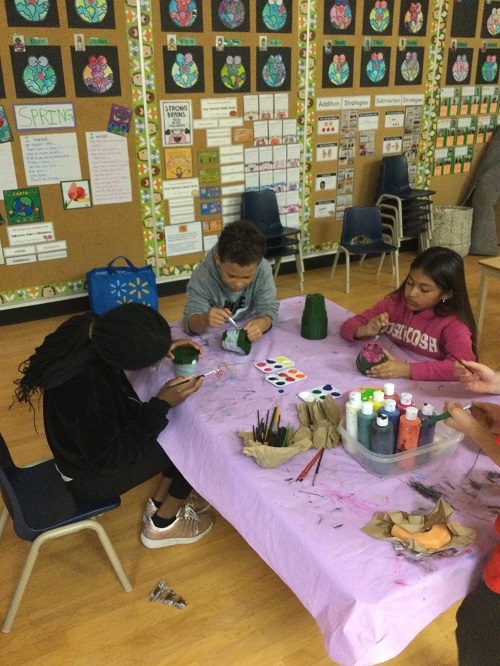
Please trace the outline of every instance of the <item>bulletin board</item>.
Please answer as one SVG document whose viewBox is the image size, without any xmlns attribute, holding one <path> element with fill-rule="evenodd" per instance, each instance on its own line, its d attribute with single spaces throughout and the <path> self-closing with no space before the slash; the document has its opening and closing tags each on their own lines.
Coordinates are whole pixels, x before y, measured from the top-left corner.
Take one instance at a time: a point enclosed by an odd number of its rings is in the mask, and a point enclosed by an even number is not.
<svg viewBox="0 0 500 666">
<path fill-rule="evenodd" d="M 136 172 L 136 148 L 130 116 L 132 103 L 125 9 L 109 0 L 94 7 L 84 3 L 65 2 L 39 3 L 23 6 L 13 0 L 1 0 L 0 7 L 0 157 L 1 162 L 0 189 L 11 193 L 0 200 L 0 212 L 5 223 L 0 226 L 0 239 L 4 256 L 0 267 L 1 305 L 85 293 L 85 273 L 94 267 L 104 265 L 121 253 L 138 265 L 144 264 L 144 243 L 140 219 L 139 190 Z"/>
</svg>

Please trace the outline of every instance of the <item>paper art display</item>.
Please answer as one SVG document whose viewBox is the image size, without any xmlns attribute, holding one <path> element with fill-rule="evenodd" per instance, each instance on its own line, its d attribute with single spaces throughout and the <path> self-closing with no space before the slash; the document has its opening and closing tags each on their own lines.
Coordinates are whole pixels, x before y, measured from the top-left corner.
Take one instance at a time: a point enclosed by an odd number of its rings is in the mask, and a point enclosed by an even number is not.
<svg viewBox="0 0 500 666">
<path fill-rule="evenodd" d="M 66 0 L 66 5 L 68 21 L 68 26 L 75 28 L 110 29 L 115 29 L 114 4 L 114 0 Z"/>
<path fill-rule="evenodd" d="M 325 3 L 324 20 L 324 34 L 354 34 L 355 26 L 356 0 L 329 0 Z"/>
<path fill-rule="evenodd" d="M 25 188 L 14 190 L 4 190 L 4 196 L 9 225 L 43 221 L 43 213 L 39 189 L 38 187 Z"/>
<path fill-rule="evenodd" d="M 8 120 L 6 114 L 4 106 L 0 104 L 0 143 L 4 143 L 13 141 L 13 137 Z"/>
<path fill-rule="evenodd" d="M 496 37 L 500 34 L 500 7 L 499 3 L 485 2 L 484 7 L 481 32 L 481 37 L 487 38 Z"/>
<path fill-rule="evenodd" d="M 162 130 L 162 145 L 166 147 L 178 145 L 192 145 L 193 141 L 192 134 L 192 111 L 191 100 L 163 100 L 160 102 L 161 108 Z"/>
<path fill-rule="evenodd" d="M 376 86 L 383 87 L 387 86 L 389 82 L 390 60 L 391 51 L 389 47 L 379 47 L 369 51 L 362 50 L 362 61 L 360 79 L 360 87 L 374 87 Z"/>
<path fill-rule="evenodd" d="M 26 47 L 26 52 L 16 52 L 12 45 L 10 49 L 17 98 L 65 97 L 65 88 L 60 47 L 54 46 L 46 46 Z"/>
<path fill-rule="evenodd" d="M 162 32 L 175 31 L 199 32 L 203 30 L 203 4 L 202 0 L 166 0 L 160 3 L 161 21 Z"/>
<path fill-rule="evenodd" d="M 273 32 L 290 33 L 292 29 L 292 20 L 293 0 L 258 0 L 256 12 L 257 24 L 257 33 L 268 32 Z"/>
<path fill-rule="evenodd" d="M 289 91 L 291 88 L 291 48 L 287 47 L 282 47 L 278 48 L 269 48 L 263 52 L 258 49 L 256 50 L 257 68 L 257 90 L 261 92 L 277 90 L 282 91 Z"/>
<path fill-rule="evenodd" d="M 250 47 L 227 47 L 223 52 L 217 51 L 215 47 L 212 49 L 214 92 L 227 95 L 228 91 L 237 92 L 251 92 Z"/>
<path fill-rule="evenodd" d="M 88 46 L 85 52 L 80 52 L 71 47 L 74 82 L 77 97 L 111 96 L 116 97 L 121 96 L 120 74 L 117 47 L 113 46 Z"/>
<path fill-rule="evenodd" d="M 403 2 L 401 8 L 399 26 L 399 36 L 425 36 L 428 11 L 428 0 L 420 0 L 420 2 Z"/>
<path fill-rule="evenodd" d="M 163 50 L 165 81 L 165 92 L 178 93 L 184 90 L 191 92 L 204 92 L 204 71 L 203 48 L 202 46 L 177 47 L 177 51 L 170 51 L 164 45 Z"/>
<path fill-rule="evenodd" d="M 76 181 L 63 181 L 60 183 L 61 187 L 64 210 L 72 210 L 91 207 L 92 203 L 90 191 L 90 184 L 88 180 L 78 180 Z"/>
<path fill-rule="evenodd" d="M 500 49 L 489 49 L 485 52 L 479 50 L 478 57 L 478 61 L 476 73 L 476 84 L 494 84 L 498 83 L 499 75 L 499 71 L 498 64 L 500 60 Z"/>
<path fill-rule="evenodd" d="M 248 8 L 248 3 L 241 0 L 212 0 L 212 27 L 214 32 L 227 31 L 248 32 L 250 27 L 249 13 Z"/>
<path fill-rule="evenodd" d="M 396 66 L 395 85 L 420 85 L 422 82 L 422 76 L 424 64 L 424 47 L 413 47 L 404 51 L 398 51 L 396 55 Z"/>
<path fill-rule="evenodd" d="M 364 3 L 363 30 L 363 34 L 379 34 L 388 35 L 392 34 L 392 19 L 394 11 L 394 4 L 393 0 L 373 0 Z"/>
<path fill-rule="evenodd" d="M 329 88 L 352 87 L 353 83 L 353 71 L 354 47 L 350 46 L 334 46 L 330 53 L 323 52 L 322 88 Z"/>
<path fill-rule="evenodd" d="M 5 3 L 8 25 L 14 27 L 36 27 L 40 26 L 49 27 L 59 27 L 59 22 L 57 4 L 56 0 L 5 0 Z"/>
<path fill-rule="evenodd" d="M 130 130 L 133 110 L 130 108 L 115 104 L 112 104 L 107 129 L 108 132 L 122 136 L 127 136 Z"/>
<path fill-rule="evenodd" d="M 463 84 L 470 84 L 471 71 L 473 56 L 473 49 L 469 48 L 460 48 L 455 50 L 449 49 L 446 76 L 446 85 L 452 86 L 458 83 Z"/>
</svg>

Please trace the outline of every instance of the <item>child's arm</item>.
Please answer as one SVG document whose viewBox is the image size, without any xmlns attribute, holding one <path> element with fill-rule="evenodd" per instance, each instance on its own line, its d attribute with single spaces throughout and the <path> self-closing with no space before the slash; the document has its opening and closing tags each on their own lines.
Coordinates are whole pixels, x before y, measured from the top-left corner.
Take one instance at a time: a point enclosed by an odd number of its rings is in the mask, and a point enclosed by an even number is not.
<svg viewBox="0 0 500 666">
<path fill-rule="evenodd" d="M 265 315 L 263 316 L 252 320 L 246 323 L 243 328 L 247 333 L 248 338 L 250 342 L 254 342 L 262 337 L 263 333 L 264 333 L 272 327 L 272 320 L 269 316 Z"/>
<path fill-rule="evenodd" d="M 230 315 L 228 310 L 214 307 L 203 313 L 193 314 L 185 320 L 188 331 L 192 334 L 197 335 L 203 334 L 208 327 L 219 328 L 226 324 Z"/>
<path fill-rule="evenodd" d="M 262 334 L 269 330 L 277 321 L 278 315 L 279 304 L 276 298 L 276 287 L 271 266 L 268 261 L 263 260 L 259 266 L 254 287 L 252 298 L 255 311 L 255 318 L 247 322 L 243 328 L 246 332 L 250 341 L 254 342 L 262 337 Z"/>
<path fill-rule="evenodd" d="M 450 413 L 450 418 L 445 420 L 445 424 L 460 432 L 462 432 L 473 440 L 493 462 L 500 466 L 500 447 L 496 441 L 495 435 L 488 431 L 480 422 L 475 419 L 473 415 L 463 410 L 462 406 L 458 403 L 447 402 L 444 409 Z M 494 405 L 489 406 L 494 408 Z"/>
<path fill-rule="evenodd" d="M 480 393 L 500 393 L 500 372 L 496 372 L 487 366 L 476 362 L 463 359 L 458 355 L 458 358 L 462 363 L 456 362 L 454 366 L 455 373 L 461 381 L 469 390 Z"/>
<path fill-rule="evenodd" d="M 374 336 L 382 332 L 387 327 L 390 322 L 390 318 L 388 312 L 388 299 L 383 299 L 371 308 L 366 310 L 360 314 L 352 316 L 343 322 L 340 329 L 340 336 L 346 340 L 352 341 Z"/>
</svg>

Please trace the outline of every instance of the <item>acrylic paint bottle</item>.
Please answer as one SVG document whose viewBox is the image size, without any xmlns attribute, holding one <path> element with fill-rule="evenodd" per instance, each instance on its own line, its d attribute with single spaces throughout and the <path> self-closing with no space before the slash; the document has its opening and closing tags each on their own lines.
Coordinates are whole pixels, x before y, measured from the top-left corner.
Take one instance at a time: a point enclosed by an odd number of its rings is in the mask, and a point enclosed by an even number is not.
<svg viewBox="0 0 500 666">
<path fill-rule="evenodd" d="M 349 395 L 349 399 L 346 404 L 346 430 L 354 439 L 358 439 L 358 413 L 360 410 L 362 405 L 361 398 L 361 392 L 357 391 L 352 391 Z"/>
<path fill-rule="evenodd" d="M 377 413 L 384 405 L 384 392 L 381 390 L 375 390 L 373 393 L 372 402 L 374 407 L 374 411 Z"/>
<path fill-rule="evenodd" d="M 393 443 L 392 452 L 394 453 L 396 449 L 396 442 L 400 419 L 400 412 L 397 408 L 396 401 L 392 399 L 387 399 L 384 404 L 384 407 L 379 411 L 379 415 L 386 415 L 389 421 L 392 425 Z"/>
<path fill-rule="evenodd" d="M 395 400 L 397 404 L 400 400 L 400 397 L 398 393 L 395 392 L 395 387 L 394 383 L 390 382 L 388 382 L 383 384 L 384 398 L 385 400 L 390 399 Z"/>
<path fill-rule="evenodd" d="M 424 403 L 418 414 L 421 420 L 420 430 L 418 442 L 418 446 L 422 446 L 433 442 L 436 425 L 436 423 L 426 426 L 425 421 L 434 415 L 434 409 L 432 405 L 428 403 Z"/>
<path fill-rule="evenodd" d="M 374 422 L 371 423 L 371 451 L 378 454 L 385 455 L 390 455 L 394 453 L 393 440 L 393 427 L 386 414 L 379 414 Z"/>
<path fill-rule="evenodd" d="M 404 391 L 401 395 L 400 400 L 397 404 L 397 407 L 402 415 L 404 414 L 409 406 L 416 407 L 416 406 L 412 401 L 412 394 Z"/>
<path fill-rule="evenodd" d="M 401 414 L 398 432 L 397 441 L 396 452 L 400 452 L 410 450 L 417 448 L 420 430 L 420 426 L 421 420 L 418 415 L 418 411 L 416 407 L 412 406 L 407 406 L 406 413 Z"/>
<path fill-rule="evenodd" d="M 371 426 L 377 416 L 373 408 L 373 403 L 370 401 L 364 401 L 362 404 L 361 409 L 358 413 L 358 441 L 366 448 L 370 450 L 371 446 Z"/>
</svg>

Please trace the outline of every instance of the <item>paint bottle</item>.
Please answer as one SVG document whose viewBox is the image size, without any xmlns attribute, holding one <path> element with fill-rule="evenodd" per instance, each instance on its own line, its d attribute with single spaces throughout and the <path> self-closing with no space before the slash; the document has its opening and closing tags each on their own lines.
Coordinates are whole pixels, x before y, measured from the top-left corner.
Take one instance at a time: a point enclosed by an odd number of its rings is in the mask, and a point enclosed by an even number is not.
<svg viewBox="0 0 500 666">
<path fill-rule="evenodd" d="M 416 407 L 416 406 L 412 401 L 412 394 L 404 391 L 401 395 L 400 400 L 397 404 L 397 407 L 402 415 L 404 414 L 409 406 Z"/>
<path fill-rule="evenodd" d="M 397 438 L 396 452 L 400 452 L 410 450 L 417 448 L 420 430 L 420 426 L 421 420 L 418 415 L 417 407 L 411 406 L 406 407 L 406 413 L 401 414 Z"/>
<path fill-rule="evenodd" d="M 432 405 L 428 403 L 424 403 L 421 409 L 418 413 L 421 420 L 420 430 L 418 442 L 418 446 L 422 446 L 433 442 L 436 425 L 435 422 L 429 425 L 425 425 L 425 421 L 434 415 L 434 409 Z"/>
<path fill-rule="evenodd" d="M 390 455 L 394 453 L 393 440 L 393 427 L 386 414 L 379 414 L 374 422 L 371 423 L 371 451 L 378 454 L 385 455 Z"/>
<path fill-rule="evenodd" d="M 374 409 L 374 410 L 377 414 L 380 408 L 381 409 L 384 405 L 384 392 L 378 389 L 373 392 L 373 395 L 371 402 L 372 401 Z"/>
<path fill-rule="evenodd" d="M 384 405 L 384 407 L 379 411 L 379 415 L 386 415 L 393 428 L 392 427 L 393 440 L 392 453 L 396 452 L 396 442 L 400 419 L 400 412 L 397 408 L 396 400 L 391 399 L 386 399 Z"/>
<path fill-rule="evenodd" d="M 361 392 L 357 391 L 352 391 L 349 395 L 349 399 L 346 404 L 346 430 L 354 439 L 358 439 L 358 412 L 360 411 L 362 403 L 361 400 Z"/>
<path fill-rule="evenodd" d="M 373 403 L 370 401 L 363 401 L 361 407 L 361 409 L 358 413 L 358 441 L 366 448 L 370 450 L 371 446 L 371 425 L 376 418 L 376 414 L 373 408 Z"/>
<path fill-rule="evenodd" d="M 388 382 L 383 384 L 384 398 L 385 400 L 390 399 L 395 400 L 397 404 L 400 400 L 400 396 L 395 391 L 395 387 L 394 383 L 390 382 Z"/>
</svg>

